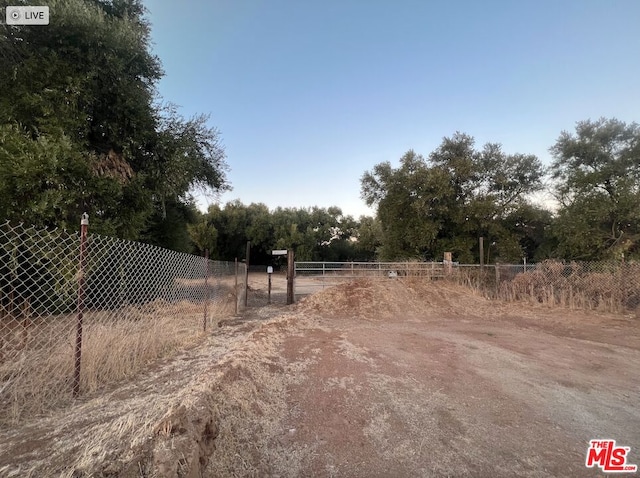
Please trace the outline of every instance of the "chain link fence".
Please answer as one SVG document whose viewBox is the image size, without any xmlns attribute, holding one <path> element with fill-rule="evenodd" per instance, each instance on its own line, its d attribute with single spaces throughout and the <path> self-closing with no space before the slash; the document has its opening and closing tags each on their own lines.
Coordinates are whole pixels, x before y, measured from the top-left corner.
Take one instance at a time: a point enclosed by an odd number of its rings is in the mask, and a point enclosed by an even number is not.
<svg viewBox="0 0 640 478">
<path fill-rule="evenodd" d="M 412 277 L 450 281 L 469 288 L 489 298 L 512 302 L 521 301 L 578 309 L 596 310 L 615 313 L 640 312 L 640 262 L 576 262 L 566 263 L 551 260 L 535 264 L 492 264 L 483 266 L 445 262 L 296 262 L 296 294 L 305 295 L 358 278 L 377 279 Z"/>
<path fill-rule="evenodd" d="M 526 273 L 518 273 L 509 281 L 500 280 L 497 290 L 498 299 L 512 301 L 527 301 L 577 309 L 599 310 L 603 312 L 622 313 L 640 310 L 640 263 L 630 262 L 579 262 L 563 263 L 555 261 L 544 261 Z"/>
<path fill-rule="evenodd" d="M 5 223 L 0 226 L 0 423 L 15 423 L 26 417 L 70 402 L 74 396 L 95 391 L 105 384 L 132 376 L 151 361 L 196 342 L 215 325 L 220 318 L 237 314 L 244 302 L 246 270 L 244 264 L 216 261 L 140 243 L 88 233 L 84 224 L 79 235 L 58 230 L 50 231 Z"/>
<path fill-rule="evenodd" d="M 526 302 L 577 309 L 596 310 L 603 312 L 619 313 L 640 312 L 640 262 L 575 262 L 565 263 L 558 261 L 548 260 L 537 264 L 517 265 L 502 264 L 481 266 L 477 265 L 455 265 L 448 279 L 471 288 L 488 297 L 511 302 Z"/>
</svg>

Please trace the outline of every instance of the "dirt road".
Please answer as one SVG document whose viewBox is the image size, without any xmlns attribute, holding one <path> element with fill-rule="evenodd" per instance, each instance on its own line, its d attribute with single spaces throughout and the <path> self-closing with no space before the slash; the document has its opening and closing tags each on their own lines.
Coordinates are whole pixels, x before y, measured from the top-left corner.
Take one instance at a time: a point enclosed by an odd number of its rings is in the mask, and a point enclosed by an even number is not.
<svg viewBox="0 0 640 478">
<path fill-rule="evenodd" d="M 308 298 L 298 307 L 297 323 L 282 340 L 275 364 L 297 371 L 288 379 L 285 412 L 269 436 L 260 437 L 268 454 L 252 454 L 246 472 L 281 476 L 518 476 L 529 477 L 600 476 L 598 470 L 588 470 L 584 465 L 589 439 L 612 438 L 631 448 L 628 463 L 640 463 L 640 329 L 637 319 L 560 310 L 552 311 L 528 306 L 491 303 L 457 288 L 439 284 L 365 283 L 343 285 Z M 301 457 L 299 462 L 281 464 L 270 455 L 275 447 L 280 455 Z"/>
<path fill-rule="evenodd" d="M 291 307 L 258 307 L 266 296 L 260 284 L 252 284 L 252 304 L 244 318 L 229 320 L 207 342 L 180 357 L 158 366 L 150 376 L 81 405 L 82 415 L 69 411 L 3 434 L 0 444 L 0 476 L 33 476 L 122 476 L 177 477 L 181 476 L 456 477 L 576 477 L 603 476 L 598 470 L 584 467 L 589 439 L 611 438 L 630 449 L 627 463 L 640 464 L 640 324 L 637 318 L 489 302 L 458 287 L 438 283 L 391 280 L 382 282 L 361 281 L 324 290 Z"/>
</svg>

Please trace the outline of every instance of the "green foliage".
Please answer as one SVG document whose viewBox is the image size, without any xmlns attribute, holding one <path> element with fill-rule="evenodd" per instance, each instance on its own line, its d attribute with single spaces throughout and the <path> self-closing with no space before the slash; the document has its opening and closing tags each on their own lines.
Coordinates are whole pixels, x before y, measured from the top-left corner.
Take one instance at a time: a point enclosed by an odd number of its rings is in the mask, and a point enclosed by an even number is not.
<svg viewBox="0 0 640 478">
<path fill-rule="evenodd" d="M 505 229 L 519 239 L 519 243 L 523 253 L 520 257 L 515 257 L 511 260 L 505 260 L 505 262 L 517 262 L 525 256 L 529 262 L 538 262 L 553 257 L 553 252 L 557 246 L 556 241 L 551 232 L 553 221 L 553 217 L 550 211 L 539 206 L 523 203 L 518 208 L 507 215 L 503 222 Z"/>
<path fill-rule="evenodd" d="M 149 221 L 149 226 L 141 238 L 145 242 L 155 245 L 164 247 L 175 251 L 191 253 L 195 252 L 204 254 L 204 248 L 201 249 L 191 233 L 190 227 L 193 223 L 197 224 L 199 213 L 194 203 L 171 199 L 160 204 L 156 204 L 155 210 Z"/>
<path fill-rule="evenodd" d="M 160 107 L 153 102 L 157 100 L 156 84 L 162 75 L 160 62 L 150 51 L 149 26 L 140 0 L 50 0 L 51 23 L 45 29 L 22 26 L 0 26 L 0 148 L 0 218 L 51 227 L 76 227 L 82 212 L 89 212 L 92 231 L 133 239 L 143 239 L 156 244 L 188 251 L 192 248 L 186 229 L 192 200 L 190 194 L 193 189 L 222 190 L 226 188 L 224 153 L 218 130 L 208 126 L 208 116 L 200 115 L 186 120 L 172 107 Z"/>
<path fill-rule="evenodd" d="M 196 223 L 187 225 L 189 235 L 196 248 L 196 252 L 203 256 L 208 249 L 209 255 L 211 257 L 216 255 L 217 231 L 213 225 L 209 224 L 205 218 Z"/>
<path fill-rule="evenodd" d="M 518 154 L 510 155 L 504 153 L 499 145 L 489 143 L 481 150 L 475 150 L 473 137 L 457 132 L 452 138 L 445 138 L 440 146 L 427 159 L 410 150 L 400 160 L 400 166 L 394 169 L 388 161 L 374 166 L 373 171 L 364 173 L 361 181 L 363 197 L 370 206 L 377 205 L 377 214 L 382 230 L 382 244 L 379 250 L 381 259 L 440 259 L 445 251 L 451 251 L 455 259 L 462 262 L 475 262 L 479 260 L 477 250 L 478 236 L 486 237 L 490 245 L 495 243 L 493 259 L 504 261 L 520 261 L 524 253 L 521 240 L 525 237 L 509 226 L 508 217 L 526 204 L 526 195 L 540 188 L 540 179 L 544 173 L 541 163 L 535 156 Z"/>
<path fill-rule="evenodd" d="M 29 218 L 31 224 L 42 227 L 57 225 L 64 227 L 70 226 L 67 211 L 80 209 L 84 185 L 90 176 L 87 165 L 73 146 L 68 137 L 62 136 L 57 138 L 41 137 L 34 140 L 16 124 L 5 124 L 0 126 L 0 217 L 16 222 L 22 222 L 23 218 Z M 79 222 L 79 214 L 76 218 L 75 223 Z"/>
<path fill-rule="evenodd" d="M 630 257 L 640 257 L 640 154 L 640 126 L 635 123 L 627 124 L 616 119 L 600 119 L 596 121 L 577 122 L 575 135 L 564 131 L 551 149 L 554 159 L 551 171 L 556 182 L 556 192 L 561 204 L 554 226 L 554 232 L 558 239 L 557 253 L 561 258 L 591 260 Z"/>
<path fill-rule="evenodd" d="M 270 264 L 275 260 L 271 254 L 272 249 L 294 249 L 298 260 L 306 261 L 313 260 L 337 261 L 356 260 L 370 260 L 374 258 L 375 250 L 379 243 L 372 237 L 361 247 L 359 243 L 359 231 L 360 223 L 349 216 L 344 216 L 340 208 L 280 208 L 270 211 L 266 205 L 253 203 L 247 206 L 239 201 L 232 201 L 221 207 L 217 205 L 211 206 L 200 222 L 190 228 L 190 233 L 199 248 L 204 238 L 215 242 L 215 246 L 210 247 L 212 257 L 223 260 L 232 260 L 236 258 L 244 258 L 247 240 L 251 242 L 251 264 Z M 360 221 L 366 221 L 368 230 L 373 230 L 371 224 L 374 219 L 362 217 Z M 366 231 L 362 237 L 371 236 L 371 232 Z"/>
<path fill-rule="evenodd" d="M 383 243 L 383 235 L 381 223 L 378 219 L 367 216 L 360 216 L 355 229 L 355 236 L 357 240 L 354 245 L 355 251 L 354 250 L 355 260 L 362 261 L 370 260 L 380 256 L 380 249 Z"/>
</svg>

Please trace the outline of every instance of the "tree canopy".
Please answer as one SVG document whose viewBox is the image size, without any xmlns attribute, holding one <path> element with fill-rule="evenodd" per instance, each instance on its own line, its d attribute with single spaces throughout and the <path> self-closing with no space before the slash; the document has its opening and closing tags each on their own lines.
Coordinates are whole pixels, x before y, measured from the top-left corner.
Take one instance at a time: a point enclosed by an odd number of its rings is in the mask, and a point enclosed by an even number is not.
<svg viewBox="0 0 640 478">
<path fill-rule="evenodd" d="M 575 134 L 563 131 L 551 151 L 555 159 L 552 165 L 552 176 L 556 181 L 555 190 L 561 206 L 554 227 L 558 242 L 558 254 L 569 259 L 594 259 L 632 257 L 640 257 L 640 126 L 635 123 L 627 124 L 616 119 L 600 119 L 596 121 L 582 121 L 577 124 Z"/>
<path fill-rule="evenodd" d="M 451 251 L 461 262 L 475 262 L 479 260 L 477 249 L 478 237 L 482 236 L 495 243 L 495 253 L 503 261 L 518 261 L 530 253 L 525 246 L 527 232 L 521 227 L 519 231 L 511 218 L 525 207 L 532 208 L 526 201 L 527 195 L 539 189 L 544 170 L 536 156 L 504 153 L 500 145 L 488 143 L 480 150 L 475 148 L 474 139 L 466 134 L 457 133 L 450 138 L 444 138 L 442 144 L 426 158 L 410 150 L 402 157 L 398 168 L 393 168 L 389 162 L 376 165 L 371 172 L 365 172 L 361 180 L 363 197 L 369 206 L 377 206 L 377 214 L 382 226 L 381 257 L 388 259 L 414 258 L 419 259 L 440 259 L 444 251 Z"/>
<path fill-rule="evenodd" d="M 201 254 L 205 245 L 209 248 L 211 257 L 223 260 L 232 260 L 236 258 L 244 258 L 246 242 L 251 241 L 251 262 L 257 264 L 266 264 L 272 262 L 271 250 L 276 249 L 294 249 L 298 260 L 319 261 L 372 260 L 375 256 L 375 250 L 378 245 L 374 236 L 373 218 L 361 217 L 359 221 L 343 213 L 339 207 L 319 208 L 277 208 L 271 211 L 266 205 L 253 203 L 247 206 L 239 201 L 231 201 L 223 207 L 214 204 L 189 231 Z M 366 240 L 359 241 L 361 235 Z"/>
<path fill-rule="evenodd" d="M 196 187 L 217 190 L 227 189 L 225 155 L 218 131 L 208 125 L 208 117 L 203 115 L 187 119 L 180 116 L 175 107 L 162 105 L 155 86 L 163 74 L 160 61 L 150 50 L 150 31 L 141 0 L 50 0 L 51 21 L 47 28 L 0 25 L 0 32 L 0 141 L 0 218 L 47 227 L 77 227 L 81 212 L 89 212 L 93 231 L 185 249 L 191 244 L 166 243 L 159 231 L 167 228 L 163 224 L 169 217 L 185 231 L 182 241 L 187 240 L 186 227 L 193 204 L 190 192 Z"/>
<path fill-rule="evenodd" d="M 224 148 L 219 130 L 211 126 L 209 116 L 202 114 L 185 119 L 175 106 L 159 97 L 156 87 L 163 74 L 161 63 L 150 49 L 150 28 L 142 0 L 49 0 L 51 24 L 44 28 L 0 24 L 0 221 L 24 222 L 39 227 L 76 229 L 82 212 L 91 214 L 91 231 L 144 241 L 182 251 L 212 251 L 212 257 L 227 259 L 244 256 L 245 241 L 250 240 L 257 260 L 267 262 L 272 248 L 295 248 L 301 260 L 439 259 L 449 250 L 459 262 L 479 262 L 478 237 L 485 237 L 485 261 L 515 262 L 548 258 L 588 260 L 640 258 L 640 125 L 607 118 L 577 122 L 575 132 L 562 132 L 550 150 L 554 160 L 547 172 L 535 155 L 505 152 L 499 143 L 488 143 L 478 148 L 473 137 L 460 132 L 444 138 L 439 146 L 425 157 L 410 149 L 394 167 L 389 161 L 376 164 L 361 177 L 361 195 L 368 205 L 376 207 L 376 218 L 345 216 L 339 208 L 269 208 L 263 204 L 245 205 L 238 201 L 210 208 L 206 215 L 196 210 L 193 191 L 218 192 L 228 189 Z M 552 210 L 533 203 L 530 195 L 543 188 L 543 179 L 550 178 L 559 207 Z"/>
</svg>

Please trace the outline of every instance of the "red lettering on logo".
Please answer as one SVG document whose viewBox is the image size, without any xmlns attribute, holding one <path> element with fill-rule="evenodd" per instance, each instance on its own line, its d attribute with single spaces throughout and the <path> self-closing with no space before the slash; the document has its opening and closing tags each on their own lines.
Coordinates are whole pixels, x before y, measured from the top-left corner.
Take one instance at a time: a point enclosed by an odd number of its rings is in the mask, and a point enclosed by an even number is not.
<svg viewBox="0 0 640 478">
<path fill-rule="evenodd" d="M 596 466 L 600 467 L 604 472 L 637 472 L 637 465 L 626 464 L 627 454 L 630 450 L 630 447 L 616 447 L 615 440 L 591 440 L 587 453 L 585 464 L 588 469 Z"/>
<path fill-rule="evenodd" d="M 593 444 L 588 450 L 586 463 L 586 467 L 590 468 L 597 464 L 599 466 L 603 466 L 606 462 L 606 458 L 607 448 L 596 448 Z"/>
</svg>

